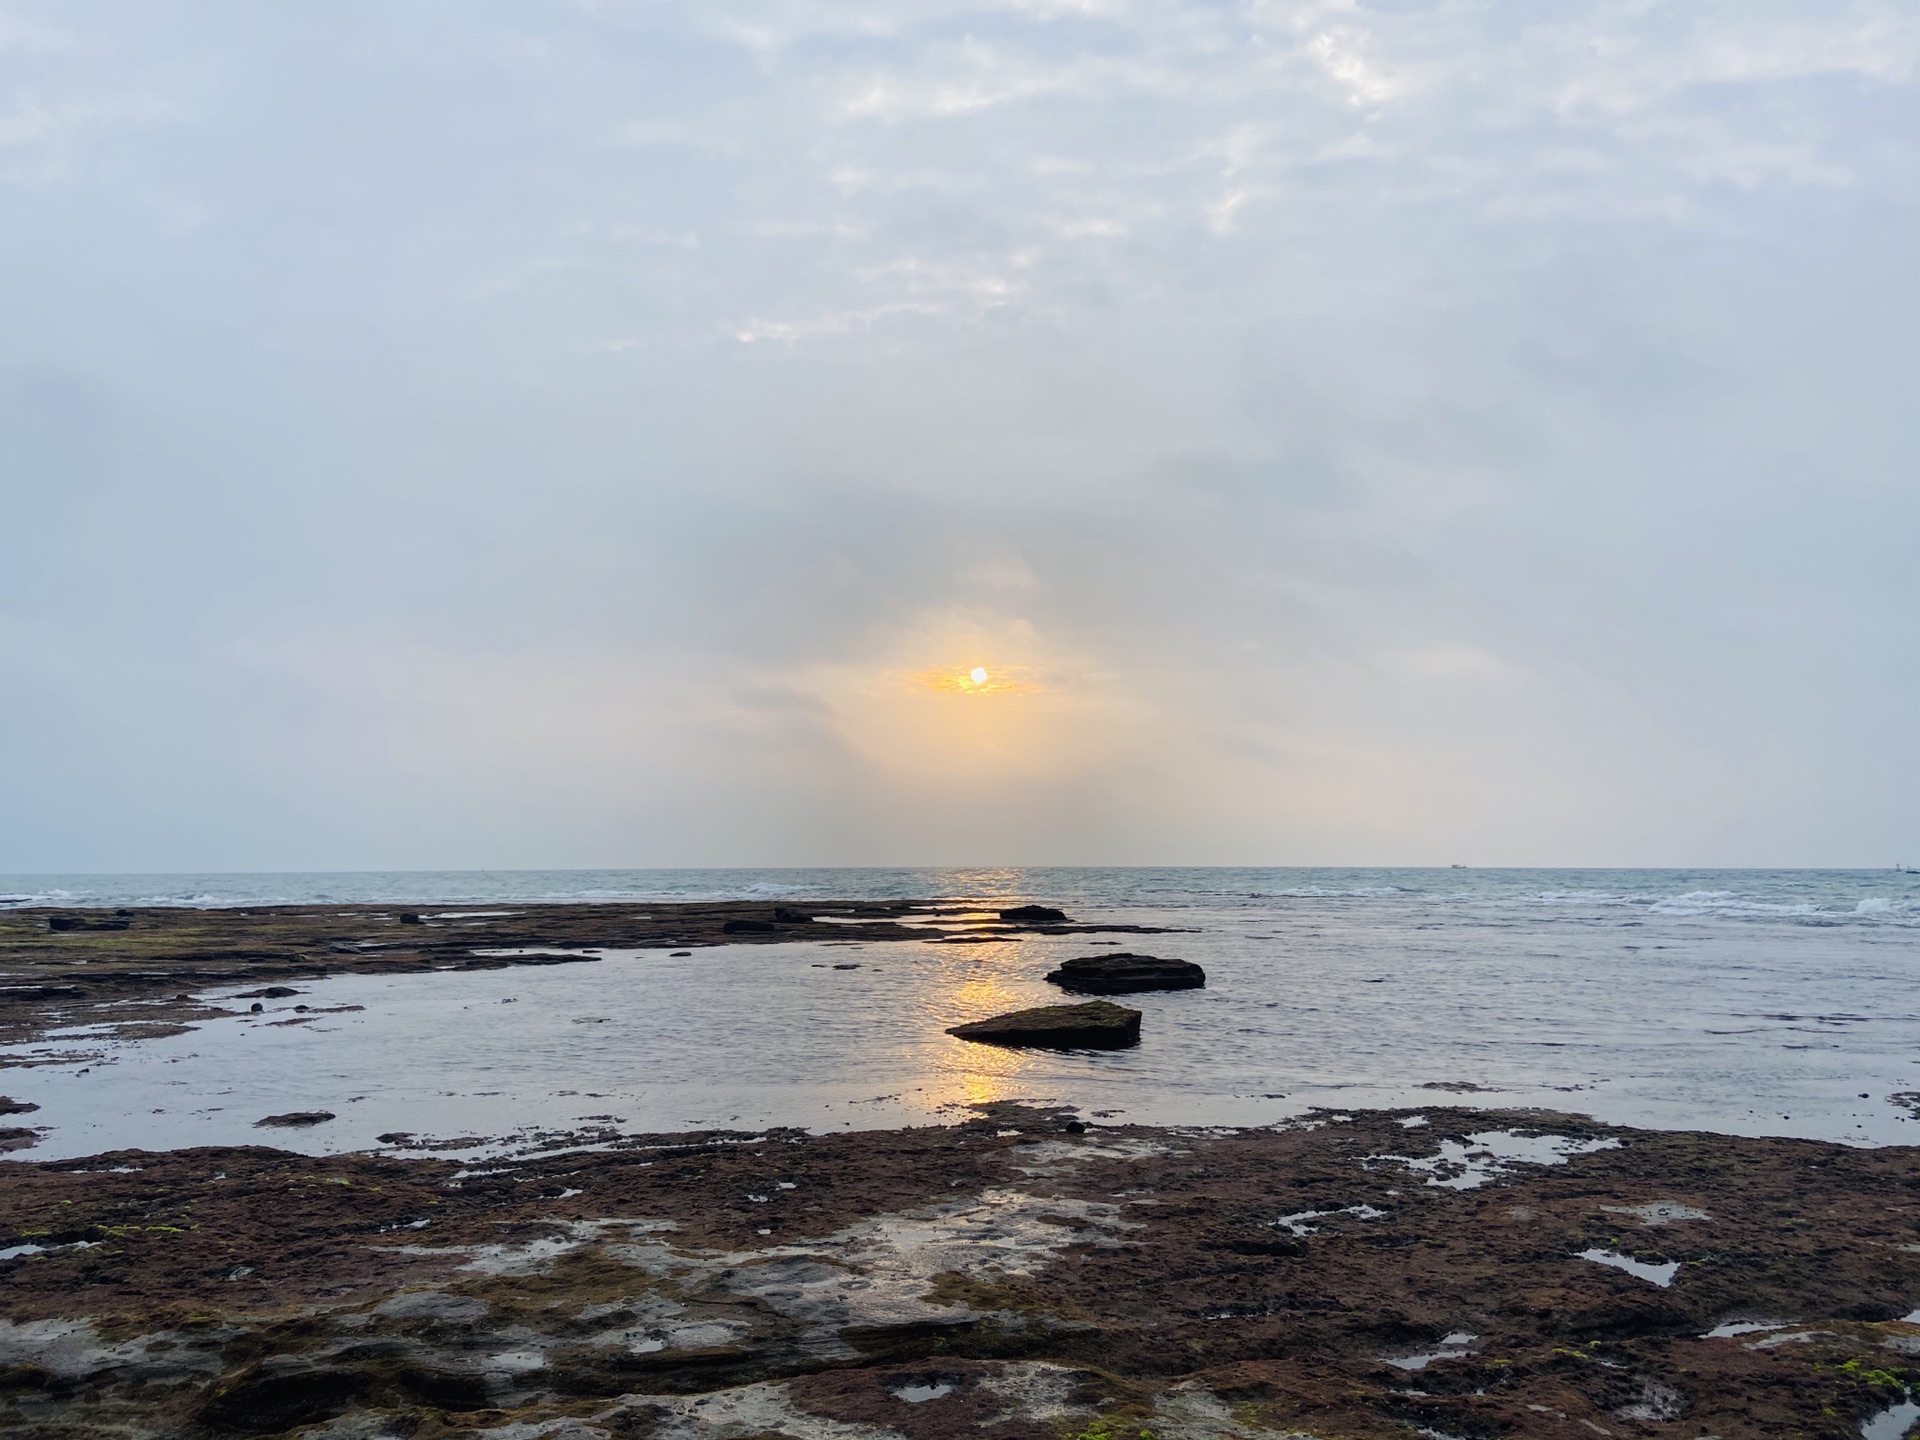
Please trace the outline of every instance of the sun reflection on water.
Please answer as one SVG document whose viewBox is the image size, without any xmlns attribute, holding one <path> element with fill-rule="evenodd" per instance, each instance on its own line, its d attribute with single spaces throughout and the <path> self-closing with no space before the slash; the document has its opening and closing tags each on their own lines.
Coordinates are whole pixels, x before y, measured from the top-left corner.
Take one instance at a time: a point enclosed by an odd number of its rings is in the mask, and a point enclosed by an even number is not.
<svg viewBox="0 0 1920 1440">
<path fill-rule="evenodd" d="M 948 963 L 930 1007 L 939 1017 L 918 1052 L 926 1077 L 926 1093 L 936 1106 L 965 1107 L 1024 1097 L 1022 1078 L 1033 1066 L 1032 1057 L 1019 1050 L 962 1041 L 943 1033 L 946 1027 L 1033 1005 L 1035 1000 L 1009 986 L 997 963 L 1015 958 L 1008 946 L 966 946 L 967 954 Z"/>
</svg>

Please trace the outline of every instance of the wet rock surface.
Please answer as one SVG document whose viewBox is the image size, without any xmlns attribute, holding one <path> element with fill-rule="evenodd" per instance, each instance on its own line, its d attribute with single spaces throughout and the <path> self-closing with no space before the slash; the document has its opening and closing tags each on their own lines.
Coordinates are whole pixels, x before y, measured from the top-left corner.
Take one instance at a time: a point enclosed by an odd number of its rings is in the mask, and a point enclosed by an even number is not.
<svg viewBox="0 0 1920 1440">
<path fill-rule="evenodd" d="M 1064 912 L 1056 908 L 1035 904 L 1030 904 L 997 911 L 999 919 L 1006 922 L 1029 924 L 1068 924 L 1068 917 Z"/>
<path fill-rule="evenodd" d="M 1046 981 L 1074 993 L 1117 994 L 1202 988 L 1206 982 L 1205 970 L 1197 964 L 1182 959 L 1136 954 L 1124 952 L 1070 959 L 1044 977 Z"/>
<path fill-rule="evenodd" d="M 947 1028 L 946 1033 L 972 1042 L 1013 1047 L 1061 1049 L 1119 1049 L 1137 1044 L 1140 1038 L 1141 1012 L 1100 1000 L 1083 1004 L 1033 1007 Z"/>
<path fill-rule="evenodd" d="M 287 1112 L 267 1116 L 255 1122 L 255 1128 L 304 1128 L 326 1123 L 337 1118 L 333 1112 L 325 1111 Z"/>
<path fill-rule="evenodd" d="M 1920 1327 L 1904 1320 L 1920 1299 L 1920 1152 L 1606 1128 L 1573 1116 L 1469 1111 L 1322 1116 L 1284 1129 L 1199 1133 L 1097 1125 L 1072 1134 L 1062 1114 L 1002 1106 L 963 1126 L 818 1137 L 792 1132 L 625 1137 L 602 1148 L 478 1166 L 387 1156 L 302 1157 L 260 1146 L 0 1164 L 0 1433 L 23 1436 L 445 1436 L 844 1440 L 1135 1438 L 1502 1436 L 1854 1437 L 1920 1376 Z M 1676 1269 L 1665 1287 L 1580 1255 L 1597 1249 Z"/>
</svg>

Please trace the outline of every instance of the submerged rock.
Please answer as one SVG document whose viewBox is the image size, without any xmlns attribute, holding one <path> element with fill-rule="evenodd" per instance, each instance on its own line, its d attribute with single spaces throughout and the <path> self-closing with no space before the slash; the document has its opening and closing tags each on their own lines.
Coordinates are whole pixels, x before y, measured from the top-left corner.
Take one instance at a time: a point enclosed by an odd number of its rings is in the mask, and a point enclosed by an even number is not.
<svg viewBox="0 0 1920 1440">
<path fill-rule="evenodd" d="M 1141 1012 L 1103 1001 L 1095 1001 L 1074 1005 L 1035 1007 L 949 1028 L 946 1033 L 969 1041 L 1007 1046 L 1045 1048 L 1125 1048 L 1139 1043 Z"/>
<path fill-rule="evenodd" d="M 737 918 L 724 921 L 721 927 L 723 933 L 752 933 L 773 931 L 776 927 L 772 921 L 747 918 Z"/>
<path fill-rule="evenodd" d="M 1002 921 L 1022 923 L 1066 923 L 1068 918 L 1064 912 L 1055 908 L 1038 905 L 1024 905 L 997 912 Z"/>
<path fill-rule="evenodd" d="M 1207 982 L 1205 972 L 1198 964 L 1181 959 L 1118 952 L 1110 954 L 1070 959 L 1044 977 L 1047 982 L 1077 993 L 1116 994 L 1146 991 L 1203 988 Z"/>
<path fill-rule="evenodd" d="M 315 1111 L 311 1112 L 293 1112 L 265 1117 L 255 1122 L 255 1127 L 296 1128 L 311 1126 L 331 1121 L 336 1118 L 334 1112 Z"/>
</svg>

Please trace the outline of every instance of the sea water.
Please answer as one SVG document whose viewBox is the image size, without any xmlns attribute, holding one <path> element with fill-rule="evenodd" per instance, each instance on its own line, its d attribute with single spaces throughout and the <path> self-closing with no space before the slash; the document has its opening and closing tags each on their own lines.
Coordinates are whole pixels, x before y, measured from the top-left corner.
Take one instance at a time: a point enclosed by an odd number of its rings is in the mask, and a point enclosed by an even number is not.
<svg viewBox="0 0 1920 1440">
<path fill-rule="evenodd" d="M 1920 1140 L 1920 1123 L 1899 1097 L 1920 1090 L 1920 876 L 1895 872 L 976 869 L 524 872 L 144 877 L 0 877 L 8 905 L 383 903 L 475 910 L 556 901 L 946 897 L 1061 903 L 1079 920 L 1166 925 L 1164 935 L 1037 937 L 967 945 L 851 942 L 830 932 L 806 941 L 696 949 L 690 956 L 608 950 L 589 964 L 306 981 L 299 994 L 162 1039 L 116 1043 L 84 1028 L 1 1051 L 0 1091 L 42 1107 L 7 1123 L 46 1127 L 40 1144 L 12 1158 L 60 1158 L 117 1148 L 265 1142 L 312 1151 L 364 1148 L 397 1131 L 478 1155 L 581 1129 L 628 1133 L 785 1125 L 824 1130 L 952 1121 L 976 1103 L 1017 1098 L 1076 1107 L 1089 1118 L 1180 1125 L 1261 1124 L 1360 1107 L 1483 1108 L 1546 1107 L 1634 1125 L 1886 1144 Z M 1126 998 L 1145 1013 L 1141 1046 L 1122 1052 L 1052 1054 L 970 1045 L 945 1035 L 947 1025 L 1062 997 L 1041 977 L 1062 959 L 1118 948 L 1185 957 L 1207 968 L 1207 989 Z M 255 1129 L 267 1114 L 318 1110 L 338 1118 L 305 1131 Z"/>
</svg>

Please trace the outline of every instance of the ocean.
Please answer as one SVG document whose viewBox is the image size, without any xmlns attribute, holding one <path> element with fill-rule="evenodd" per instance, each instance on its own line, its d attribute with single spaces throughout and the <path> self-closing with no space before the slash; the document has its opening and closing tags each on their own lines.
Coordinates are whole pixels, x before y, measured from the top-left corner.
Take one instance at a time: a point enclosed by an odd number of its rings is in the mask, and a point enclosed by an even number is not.
<svg viewBox="0 0 1920 1440">
<path fill-rule="evenodd" d="M 537 902 L 969 897 L 991 906 L 1035 899 L 1065 906 L 1075 919 L 1163 924 L 1175 933 L 1126 938 L 1126 948 L 1198 961 L 1210 974 L 1206 990 L 1130 997 L 1146 1015 L 1139 1048 L 1096 1055 L 1005 1051 L 952 1040 L 946 1025 L 1060 997 L 1040 976 L 1065 957 L 1098 952 L 1084 937 L 1040 937 L 967 946 L 835 941 L 604 954 L 596 963 L 402 976 L 346 976 L 303 984 L 300 1003 L 337 1011 L 303 1026 L 236 1014 L 175 1037 L 107 1042 L 83 1023 L 30 1045 L 0 1048 L 0 1091 L 36 1104 L 45 1139 L 14 1158 L 62 1158 L 128 1146 L 257 1143 L 256 1118 L 290 1110 L 332 1110 L 339 1119 L 306 1132 L 273 1132 L 273 1144 L 314 1151 L 366 1148 L 401 1130 L 477 1157 L 548 1143 L 567 1133 L 793 1126 L 816 1130 L 951 1122 L 979 1101 L 1019 1099 L 1074 1106 L 1091 1118 L 1192 1126 L 1267 1124 L 1359 1107 L 1547 1107 L 1640 1126 L 1904 1145 L 1920 1136 L 1920 874 L 1886 871 L 950 868 L 0 877 L 0 905 L 201 906 L 370 902 L 495 911 Z"/>
</svg>

